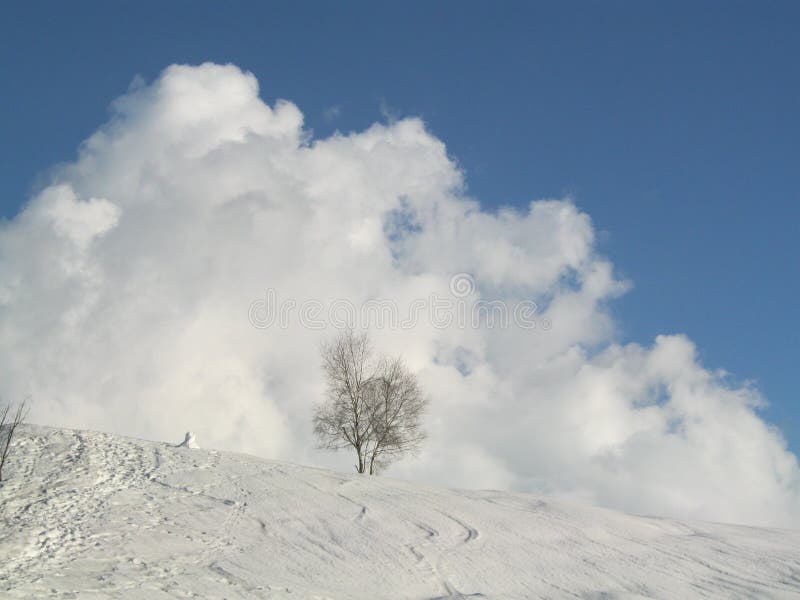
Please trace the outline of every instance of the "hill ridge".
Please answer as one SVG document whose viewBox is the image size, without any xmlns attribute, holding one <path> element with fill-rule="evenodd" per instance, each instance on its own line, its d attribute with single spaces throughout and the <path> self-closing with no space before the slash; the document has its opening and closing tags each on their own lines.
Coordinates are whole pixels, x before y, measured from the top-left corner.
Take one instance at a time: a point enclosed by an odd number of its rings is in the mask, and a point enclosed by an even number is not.
<svg viewBox="0 0 800 600">
<path fill-rule="evenodd" d="M 382 478 L 372 478 L 207 449 L 194 449 L 95 432 L 26 426 L 20 430 L 0 492 L 0 589 L 6 598 L 187 598 L 493 598 L 583 598 L 800 597 L 800 532 L 637 516 L 530 495 L 495 491 L 453 490 Z"/>
</svg>

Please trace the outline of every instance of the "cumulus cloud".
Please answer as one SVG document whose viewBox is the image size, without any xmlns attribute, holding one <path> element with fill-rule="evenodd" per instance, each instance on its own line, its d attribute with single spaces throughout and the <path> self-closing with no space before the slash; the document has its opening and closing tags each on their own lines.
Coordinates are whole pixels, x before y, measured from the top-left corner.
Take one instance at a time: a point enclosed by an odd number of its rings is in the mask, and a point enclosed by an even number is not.
<svg viewBox="0 0 800 600">
<path fill-rule="evenodd" d="M 450 278 L 468 272 L 476 284 L 462 300 L 470 306 L 482 300 L 537 303 L 540 327 L 440 327 L 424 317 L 412 328 L 376 328 L 373 338 L 383 351 L 404 354 L 431 395 L 430 440 L 422 454 L 397 465 L 392 474 L 448 485 L 507 488 L 573 496 L 636 512 L 766 524 L 800 525 L 800 468 L 778 432 L 759 417 L 759 393 L 703 366 L 691 341 L 683 335 L 660 335 L 649 347 L 619 343 L 607 305 L 629 287 L 596 249 L 591 219 L 568 199 L 535 200 L 522 210 L 487 211 L 465 193 L 463 176 L 441 142 L 417 119 L 401 119 L 350 134 L 311 140 L 299 109 L 289 102 L 263 103 L 255 77 L 234 67 L 206 64 L 197 67 L 171 66 L 151 85 L 138 85 L 113 103 L 111 120 L 81 145 L 77 160 L 58 169 L 51 184 L 33 197 L 13 220 L 0 225 L 0 394 L 5 398 L 34 397 L 32 420 L 51 425 L 99 429 L 166 441 L 192 429 L 204 446 L 246 451 L 275 458 L 349 468 L 350 456 L 317 453 L 310 432 L 310 410 L 323 391 L 317 348 L 332 331 L 303 327 L 296 309 L 285 326 L 253 327 L 249 307 L 270 288 L 283 300 L 316 300 L 326 307 L 343 298 L 357 306 L 371 299 L 392 299 L 400 308 L 435 294 L 451 298 Z"/>
</svg>

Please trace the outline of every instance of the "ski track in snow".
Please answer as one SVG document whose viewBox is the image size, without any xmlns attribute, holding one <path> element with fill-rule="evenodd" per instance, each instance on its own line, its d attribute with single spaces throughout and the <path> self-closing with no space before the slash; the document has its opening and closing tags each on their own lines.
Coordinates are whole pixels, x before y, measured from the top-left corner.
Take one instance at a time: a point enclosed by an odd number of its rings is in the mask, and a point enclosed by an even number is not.
<svg viewBox="0 0 800 600">
<path fill-rule="evenodd" d="M 522 494 L 441 489 L 394 480 L 339 473 L 210 450 L 182 448 L 99 433 L 24 426 L 16 440 L 0 491 L 0 598 L 112 598 L 158 600 L 164 598 L 307 598 L 317 600 L 403 598 L 423 600 L 479 598 L 515 599 L 534 598 L 800 598 L 800 532 L 642 517 Z"/>
</svg>

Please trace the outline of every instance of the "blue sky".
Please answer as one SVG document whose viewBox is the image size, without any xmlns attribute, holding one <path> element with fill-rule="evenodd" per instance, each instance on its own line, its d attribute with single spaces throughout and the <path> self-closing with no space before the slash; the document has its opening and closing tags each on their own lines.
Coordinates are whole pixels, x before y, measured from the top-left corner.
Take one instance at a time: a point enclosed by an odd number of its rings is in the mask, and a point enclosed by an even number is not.
<svg viewBox="0 0 800 600">
<path fill-rule="evenodd" d="M 316 135 L 363 128 L 386 115 L 420 115 L 465 170 L 470 191 L 487 206 L 522 205 L 535 198 L 571 195 L 604 234 L 600 248 L 636 287 L 614 305 L 624 339 L 649 343 L 657 333 L 686 332 L 698 344 L 704 363 L 756 381 L 771 403 L 766 417 L 783 429 L 794 452 L 800 451 L 800 408 L 792 374 L 797 371 L 798 230 L 800 65 L 800 4 L 720 2 L 445 3 L 305 3 L 219 3 L 213 7 L 192 2 L 70 3 L 31 2 L 6 8 L 0 27 L 0 64 L 3 109 L 0 118 L 0 215 L 10 219 L 53 164 L 74 158 L 77 145 L 107 118 L 109 101 L 123 93 L 137 73 L 150 82 L 169 63 L 233 62 L 257 75 L 264 99 L 287 98 L 298 104 Z"/>
</svg>

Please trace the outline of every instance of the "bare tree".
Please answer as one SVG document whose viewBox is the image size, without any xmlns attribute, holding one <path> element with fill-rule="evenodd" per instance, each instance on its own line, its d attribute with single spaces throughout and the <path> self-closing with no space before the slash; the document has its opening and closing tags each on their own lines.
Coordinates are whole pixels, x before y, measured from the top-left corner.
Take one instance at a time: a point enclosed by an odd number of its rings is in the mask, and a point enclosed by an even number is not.
<svg viewBox="0 0 800 600">
<path fill-rule="evenodd" d="M 356 472 L 373 474 L 404 454 L 418 449 L 424 437 L 421 425 L 426 402 L 415 376 L 405 365 L 401 358 L 376 358 L 367 335 L 346 330 L 322 349 L 323 367 L 327 382 L 327 398 L 315 408 L 314 431 L 322 448 L 337 449 L 352 447 L 357 455 Z"/>
<path fill-rule="evenodd" d="M 369 390 L 375 366 L 372 362 L 372 347 L 366 334 L 357 334 L 350 330 L 345 330 L 334 340 L 322 347 L 323 367 L 327 382 L 327 400 L 316 407 L 314 417 L 314 431 L 322 447 L 334 450 L 351 446 L 356 451 L 357 457 L 356 471 L 363 474 L 366 467 L 365 453 L 371 431 L 369 401 Z"/>
<path fill-rule="evenodd" d="M 399 357 L 391 360 L 383 360 L 377 376 L 372 381 L 370 401 L 370 414 L 371 432 L 367 452 L 370 474 L 375 474 L 379 468 L 384 468 L 404 454 L 418 450 L 425 437 L 422 427 L 422 419 L 427 403 L 415 376 L 406 366 L 401 357 Z"/>
<path fill-rule="evenodd" d="M 26 399 L 18 404 L 15 411 L 11 411 L 11 404 L 6 404 L 0 411 L 0 481 L 2 481 L 2 471 L 10 452 L 12 439 L 18 426 L 23 423 L 28 411 Z"/>
</svg>

